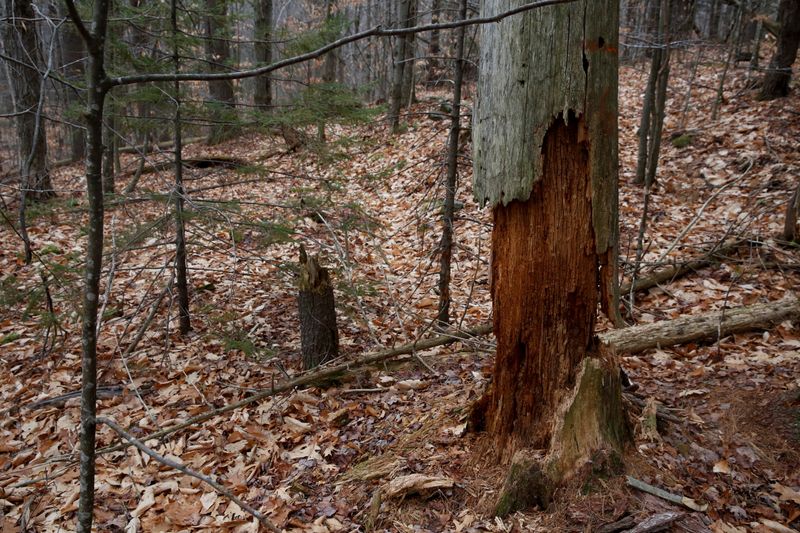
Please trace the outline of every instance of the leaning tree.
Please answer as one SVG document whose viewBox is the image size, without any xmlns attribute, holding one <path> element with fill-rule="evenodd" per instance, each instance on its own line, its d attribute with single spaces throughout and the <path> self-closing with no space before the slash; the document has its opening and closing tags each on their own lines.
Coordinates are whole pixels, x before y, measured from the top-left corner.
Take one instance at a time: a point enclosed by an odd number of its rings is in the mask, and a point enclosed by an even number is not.
<svg viewBox="0 0 800 533">
<path fill-rule="evenodd" d="M 496 510 L 501 515 L 532 504 L 546 505 L 555 488 L 590 463 L 606 457 L 610 466 L 618 463 L 628 433 L 622 406 L 618 364 L 609 349 L 598 342 L 594 329 L 599 303 L 608 315 L 616 311 L 615 280 L 617 233 L 618 0 L 579 0 L 572 3 L 544 8 L 482 28 L 478 99 L 474 116 L 475 198 L 493 208 L 492 259 L 492 293 L 497 350 L 492 387 L 472 411 L 472 427 L 486 430 L 501 461 L 512 464 Z M 515 0 L 485 0 L 484 16 L 510 8 Z"/>
</svg>

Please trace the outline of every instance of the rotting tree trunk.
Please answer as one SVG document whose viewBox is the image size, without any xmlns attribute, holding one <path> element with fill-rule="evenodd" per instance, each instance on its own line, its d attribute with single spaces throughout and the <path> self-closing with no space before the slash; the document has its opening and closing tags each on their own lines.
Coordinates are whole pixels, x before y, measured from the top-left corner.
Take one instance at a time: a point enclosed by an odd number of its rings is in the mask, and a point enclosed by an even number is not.
<svg viewBox="0 0 800 533">
<path fill-rule="evenodd" d="M 443 327 L 449 325 L 451 298 L 450 288 L 452 255 L 454 231 L 454 217 L 458 167 L 461 103 L 464 57 L 465 27 L 461 26 L 457 31 L 456 56 L 452 112 L 447 152 L 447 170 L 445 186 L 445 196 L 443 210 L 443 225 L 440 246 L 439 300 L 438 319 L 439 325 Z M 467 0 L 462 0 L 459 14 L 460 20 L 465 20 L 467 15 Z"/>
<path fill-rule="evenodd" d="M 272 62 L 272 34 L 273 0 L 258 0 L 256 4 L 255 37 L 256 42 L 255 47 L 255 54 L 257 65 L 261 66 L 266 65 Z M 270 75 L 260 76 L 255 78 L 255 88 L 254 101 L 259 111 L 264 112 L 270 112 L 272 104 L 272 81 Z"/>
<path fill-rule="evenodd" d="M 495 511 L 503 515 L 533 504 L 547 505 L 554 488 L 580 472 L 584 465 L 608 453 L 605 466 L 615 465 L 628 434 L 620 400 L 621 390 L 614 354 L 599 347 L 594 330 L 598 302 L 612 317 L 618 301 L 615 281 L 617 226 L 617 108 L 618 0 L 582 0 L 566 5 L 546 7 L 482 29 L 478 101 L 475 113 L 475 193 L 479 202 L 493 206 L 492 292 L 497 349 L 492 388 L 470 417 L 474 426 L 486 428 L 502 461 L 512 460 L 507 481 Z M 482 16 L 489 16 L 515 4 L 509 0 L 485 0 Z"/>
<path fill-rule="evenodd" d="M 300 320 L 301 346 L 303 365 L 306 370 L 314 368 L 338 356 L 338 333 L 333 289 L 328 271 L 320 265 L 318 256 L 309 257 L 301 245 L 300 252 L 300 271 L 298 301 Z"/>
<path fill-rule="evenodd" d="M 5 18 L 2 30 L 3 46 L 7 55 L 16 61 L 6 61 L 13 100 L 15 104 L 19 167 L 21 179 L 20 185 L 21 197 L 23 203 L 27 200 L 44 200 L 55 195 L 47 164 L 47 135 L 42 107 L 43 101 L 43 86 L 40 71 L 43 65 L 41 54 L 36 21 L 38 17 L 30 0 L 4 0 L 3 14 Z M 20 218 L 24 224 L 24 207 Z"/>
<path fill-rule="evenodd" d="M 800 0 L 781 0 L 778 13 L 778 20 L 781 24 L 781 28 L 776 51 L 771 61 L 767 72 L 765 76 L 759 98 L 763 100 L 769 100 L 787 96 L 789 91 L 789 84 L 792 72 L 792 65 L 795 60 L 800 42 Z"/>
</svg>

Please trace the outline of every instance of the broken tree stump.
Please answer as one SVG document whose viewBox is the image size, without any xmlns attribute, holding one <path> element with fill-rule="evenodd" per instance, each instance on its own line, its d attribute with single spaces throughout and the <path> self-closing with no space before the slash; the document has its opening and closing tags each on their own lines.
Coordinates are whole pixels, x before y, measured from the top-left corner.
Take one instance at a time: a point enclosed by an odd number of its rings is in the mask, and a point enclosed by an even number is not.
<svg viewBox="0 0 800 533">
<path fill-rule="evenodd" d="M 302 245 L 300 248 L 298 305 L 299 309 L 301 340 L 301 348 L 304 370 L 312 369 L 338 356 L 338 335 L 334 295 L 328 271 L 320 265 L 318 256 L 309 257 Z"/>
</svg>

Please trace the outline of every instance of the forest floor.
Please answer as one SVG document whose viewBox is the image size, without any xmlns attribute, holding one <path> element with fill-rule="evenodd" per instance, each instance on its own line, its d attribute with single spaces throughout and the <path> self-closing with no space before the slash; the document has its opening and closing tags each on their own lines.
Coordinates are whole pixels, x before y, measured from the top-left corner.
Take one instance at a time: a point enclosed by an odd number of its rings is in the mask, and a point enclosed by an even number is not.
<svg viewBox="0 0 800 533">
<path fill-rule="evenodd" d="M 659 435 L 639 433 L 625 458 L 627 474 L 708 507 L 697 513 L 627 487 L 623 476 L 563 490 L 548 513 L 533 509 L 501 520 L 489 514 L 505 472 L 482 453 L 485 436 L 464 433 L 466 413 L 490 381 L 493 345 L 488 336 L 418 353 L 430 369 L 410 356 L 352 374 L 339 382 L 266 398 L 148 444 L 161 454 L 211 476 L 286 530 L 351 531 L 361 528 L 392 531 L 589 531 L 630 514 L 637 521 L 669 509 L 683 513 L 673 527 L 678 531 L 789 531 L 800 528 L 800 324 L 787 321 L 770 331 L 729 336 L 707 345 L 690 344 L 625 356 L 623 366 L 639 386 L 636 395 L 663 403 L 678 420 L 659 428 Z M 107 209 L 104 316 L 99 347 L 100 411 L 139 438 L 189 417 L 238 401 L 301 373 L 294 275 L 299 243 L 322 257 L 335 279 L 342 357 L 349 358 L 434 334 L 444 154 L 448 123 L 430 117 L 447 93 L 422 93 L 404 133 L 391 137 L 383 123 L 346 127 L 328 126 L 328 145 L 281 156 L 282 139 L 251 133 L 219 146 L 188 145 L 186 157 L 227 156 L 249 163 L 241 168 L 187 168 L 189 256 L 193 331 L 186 337 L 179 336 L 169 288 L 172 230 L 169 204 L 156 192 L 170 190 L 170 172 L 146 172 L 133 201 L 116 202 Z M 800 96 L 758 103 L 742 68 L 730 72 L 718 119 L 711 119 L 719 65 L 700 66 L 684 121 L 689 74 L 680 57 L 673 72 L 658 183 L 651 198 L 643 273 L 666 261 L 686 259 L 733 235 L 748 241 L 715 265 L 637 295 L 631 322 L 644 323 L 784 297 L 800 282 L 798 250 L 777 243 L 787 202 L 800 177 Z M 17 237 L 4 225 L 0 264 L 0 524 L 1 532 L 73 530 L 79 489 L 75 459 L 80 413 L 74 392 L 80 388 L 80 286 L 86 223 L 82 168 L 66 166 L 55 174 L 59 198 L 30 210 L 30 235 L 38 255 L 33 265 L 24 266 Z M 209 487 L 131 449 L 101 455 L 97 461 L 96 520 L 98 531 L 257 531 L 253 517 Z M 490 215 L 471 198 L 469 147 L 465 146 L 460 177 L 453 276 L 454 323 L 464 329 L 488 322 L 491 315 L 488 273 Z M 644 66 L 621 68 L 620 256 L 625 267 L 632 265 L 643 204 L 643 189 L 633 184 Z M 382 487 L 412 473 L 433 477 L 439 488 L 380 501 L 375 496 Z M 117 187 L 124 188 L 138 160 L 126 155 Z M 155 314 L 138 346 L 126 350 L 153 306 Z M 110 427 L 98 427 L 98 445 L 117 442 Z"/>
</svg>

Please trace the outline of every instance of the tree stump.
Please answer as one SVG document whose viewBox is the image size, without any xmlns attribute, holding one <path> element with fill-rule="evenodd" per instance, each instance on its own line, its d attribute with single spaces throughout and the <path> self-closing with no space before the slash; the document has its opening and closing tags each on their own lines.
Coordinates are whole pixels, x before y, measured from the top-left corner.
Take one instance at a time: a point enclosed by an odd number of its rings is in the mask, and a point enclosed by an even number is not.
<svg viewBox="0 0 800 533">
<path fill-rule="evenodd" d="M 309 257 L 301 245 L 299 266 L 300 268 L 298 302 L 300 319 L 301 347 L 304 370 L 312 369 L 338 356 L 338 335 L 334 295 L 328 271 L 320 265 L 318 256 Z"/>
</svg>

